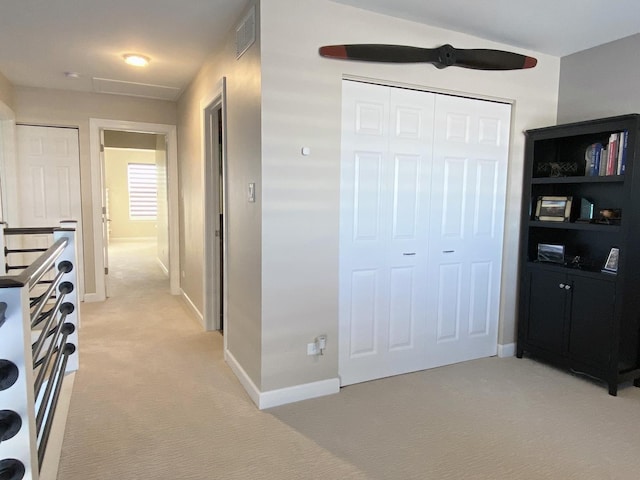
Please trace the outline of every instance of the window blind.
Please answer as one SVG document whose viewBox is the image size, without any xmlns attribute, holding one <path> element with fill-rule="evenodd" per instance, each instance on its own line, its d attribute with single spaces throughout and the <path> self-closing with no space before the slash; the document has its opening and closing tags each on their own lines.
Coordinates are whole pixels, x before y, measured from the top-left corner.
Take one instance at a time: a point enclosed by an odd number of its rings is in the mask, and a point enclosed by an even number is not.
<svg viewBox="0 0 640 480">
<path fill-rule="evenodd" d="M 155 164 L 148 164 L 128 163 L 129 215 L 131 220 L 155 220 L 157 216 L 157 172 Z"/>
</svg>

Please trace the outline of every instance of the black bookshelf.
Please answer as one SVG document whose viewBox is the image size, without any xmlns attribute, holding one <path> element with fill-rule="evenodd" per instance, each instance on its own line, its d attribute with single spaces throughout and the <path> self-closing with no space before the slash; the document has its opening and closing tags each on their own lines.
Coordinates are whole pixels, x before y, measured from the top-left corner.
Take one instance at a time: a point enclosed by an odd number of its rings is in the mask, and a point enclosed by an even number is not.
<svg viewBox="0 0 640 480">
<path fill-rule="evenodd" d="M 517 353 L 519 358 L 526 354 L 599 379 L 606 383 L 611 395 L 617 394 L 619 384 L 630 381 L 640 387 L 640 212 L 640 168 L 633 170 L 639 155 L 640 114 L 633 114 L 530 130 L 526 132 L 525 166 L 521 225 L 520 272 Z M 536 208 L 541 197 L 566 198 L 573 202 L 573 209 L 562 218 L 544 221 L 536 219 Z M 613 152 L 607 161 L 613 162 L 609 175 L 599 173 L 589 161 L 595 145 L 602 146 Z M 564 262 L 561 257 L 553 262 L 540 261 L 538 250 L 540 244 L 560 246 L 564 249 Z M 583 199 L 593 205 L 594 214 L 591 220 L 581 217 L 575 210 Z M 613 248 L 618 250 L 617 270 L 612 272 L 610 267 L 615 264 L 610 256 Z M 606 218 L 607 211 L 621 212 L 620 218 Z M 624 156 L 624 170 L 620 163 Z"/>
</svg>

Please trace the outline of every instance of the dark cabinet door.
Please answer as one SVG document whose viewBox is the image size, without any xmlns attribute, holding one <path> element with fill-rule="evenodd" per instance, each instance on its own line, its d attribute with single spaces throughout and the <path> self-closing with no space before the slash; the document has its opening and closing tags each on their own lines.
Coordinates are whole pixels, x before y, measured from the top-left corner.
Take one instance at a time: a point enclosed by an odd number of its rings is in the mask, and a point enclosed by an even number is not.
<svg viewBox="0 0 640 480">
<path fill-rule="evenodd" d="M 611 346 L 611 332 L 614 314 L 615 286 L 613 282 L 588 278 L 570 276 L 572 297 L 571 310 L 569 317 L 568 350 L 569 355 L 576 359 L 596 365 L 608 365 Z"/>
<path fill-rule="evenodd" d="M 533 345 L 561 355 L 565 350 L 564 333 L 565 314 L 569 296 L 565 286 L 567 285 L 566 274 L 551 271 L 532 269 L 529 273 L 529 290 L 526 340 Z"/>
</svg>

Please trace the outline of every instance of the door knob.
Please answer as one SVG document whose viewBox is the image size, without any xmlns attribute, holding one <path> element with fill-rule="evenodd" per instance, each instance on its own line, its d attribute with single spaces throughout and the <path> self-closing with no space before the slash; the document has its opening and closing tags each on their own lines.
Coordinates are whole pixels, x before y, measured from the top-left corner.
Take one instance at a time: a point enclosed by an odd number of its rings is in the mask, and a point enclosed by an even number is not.
<svg viewBox="0 0 640 480">
<path fill-rule="evenodd" d="M 571 286 L 569 285 L 565 285 L 565 290 L 570 290 L 571 288 Z"/>
<path fill-rule="evenodd" d="M 560 283 L 559 285 L 559 289 L 560 287 L 561 289 L 565 288 L 565 284 L 564 283 Z"/>
</svg>

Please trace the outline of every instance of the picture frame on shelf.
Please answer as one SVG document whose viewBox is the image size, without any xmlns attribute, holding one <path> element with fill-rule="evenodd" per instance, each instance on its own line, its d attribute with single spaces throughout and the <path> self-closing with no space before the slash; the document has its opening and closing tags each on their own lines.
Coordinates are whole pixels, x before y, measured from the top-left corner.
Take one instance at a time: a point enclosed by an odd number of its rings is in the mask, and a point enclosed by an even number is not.
<svg viewBox="0 0 640 480">
<path fill-rule="evenodd" d="M 618 269 L 619 255 L 619 248 L 613 246 L 610 251 L 604 266 L 602 269 L 602 272 L 616 274 Z"/>
<path fill-rule="evenodd" d="M 565 245 L 547 244 L 538 244 L 537 249 L 537 261 L 542 262 L 561 264 L 565 263 Z"/>
<path fill-rule="evenodd" d="M 541 221 L 562 222 L 569 222 L 570 220 L 572 208 L 572 196 L 539 196 L 537 202 L 535 216 L 535 220 Z"/>
</svg>

